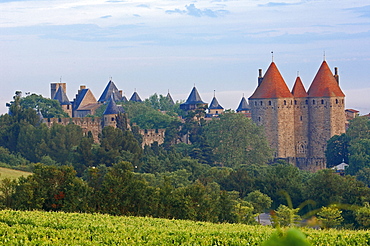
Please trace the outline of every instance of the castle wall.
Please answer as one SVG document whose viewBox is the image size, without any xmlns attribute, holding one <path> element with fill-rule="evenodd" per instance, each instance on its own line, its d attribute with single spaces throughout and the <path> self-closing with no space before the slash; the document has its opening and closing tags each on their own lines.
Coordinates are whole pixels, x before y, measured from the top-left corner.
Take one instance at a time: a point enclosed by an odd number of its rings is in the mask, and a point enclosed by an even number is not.
<svg viewBox="0 0 370 246">
<path fill-rule="evenodd" d="M 156 142 L 160 145 L 161 144 L 163 144 L 165 135 L 165 129 L 140 129 L 139 132 L 143 137 L 142 147 L 144 148 L 145 144 L 146 145 L 150 146 L 152 143 Z"/>
<path fill-rule="evenodd" d="M 54 124 L 59 124 L 63 125 L 74 124 L 79 126 L 82 128 L 83 134 L 87 135 L 89 131 L 91 132 L 94 140 L 94 142 L 99 142 L 99 137 L 98 137 L 101 131 L 101 120 L 98 118 L 83 117 L 85 118 L 50 118 L 44 119 L 44 123 L 49 127 L 50 127 Z"/>
</svg>

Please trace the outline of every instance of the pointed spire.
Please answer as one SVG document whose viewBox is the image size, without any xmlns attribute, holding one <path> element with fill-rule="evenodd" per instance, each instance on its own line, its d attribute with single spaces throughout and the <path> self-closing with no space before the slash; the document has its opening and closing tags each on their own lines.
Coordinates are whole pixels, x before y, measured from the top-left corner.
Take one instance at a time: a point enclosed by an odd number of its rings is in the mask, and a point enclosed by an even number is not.
<svg viewBox="0 0 370 246">
<path fill-rule="evenodd" d="M 110 78 L 110 80 L 107 85 L 103 92 L 98 101 L 99 102 L 103 103 L 108 101 L 108 99 L 109 101 L 112 94 L 115 101 L 121 101 L 122 99 L 122 97 L 118 89 L 112 80 Z"/>
<path fill-rule="evenodd" d="M 308 97 L 308 95 L 301 80 L 299 76 L 297 77 L 295 82 L 291 93 L 292 93 L 294 97 Z"/>
<path fill-rule="evenodd" d="M 166 97 L 171 105 L 174 105 L 175 104 L 173 98 L 172 100 L 172 95 L 171 97 L 170 93 L 168 89 L 168 93 Z"/>
<path fill-rule="evenodd" d="M 209 107 L 209 109 L 224 109 L 219 103 L 215 96 L 214 96 Z"/>
<path fill-rule="evenodd" d="M 263 99 L 268 98 L 288 98 L 293 97 L 287 86 L 276 65 L 274 62 L 272 62 L 263 77 L 263 79 L 260 84 L 256 89 L 252 96 L 249 98 L 254 99 L 259 98 Z"/>
<path fill-rule="evenodd" d="M 123 108 L 121 106 L 117 106 L 117 103 L 116 105 L 114 98 L 113 100 L 113 96 L 112 95 L 109 101 L 108 105 L 103 114 L 104 115 L 114 114 L 123 113 L 125 112 Z"/>
<path fill-rule="evenodd" d="M 68 98 L 62 87 L 63 86 L 59 86 L 57 92 L 55 94 L 53 99 L 56 100 L 58 100 L 61 105 L 70 105 L 71 103 Z"/>
<path fill-rule="evenodd" d="M 190 104 L 204 104 L 204 103 L 201 98 L 195 86 L 194 86 L 190 94 L 185 103 Z"/>
<path fill-rule="evenodd" d="M 249 107 L 249 106 L 246 99 L 245 100 L 244 94 L 237 109 L 236 108 L 236 112 L 245 111 L 250 110 Z"/>
<path fill-rule="evenodd" d="M 133 94 L 130 99 L 130 101 L 138 102 L 142 102 L 142 101 L 137 92 L 136 93 L 136 89 L 135 87 L 135 92 Z"/>
<path fill-rule="evenodd" d="M 310 97 L 343 97 L 345 96 L 339 86 L 326 61 L 323 61 L 308 91 L 309 98 Z"/>
</svg>

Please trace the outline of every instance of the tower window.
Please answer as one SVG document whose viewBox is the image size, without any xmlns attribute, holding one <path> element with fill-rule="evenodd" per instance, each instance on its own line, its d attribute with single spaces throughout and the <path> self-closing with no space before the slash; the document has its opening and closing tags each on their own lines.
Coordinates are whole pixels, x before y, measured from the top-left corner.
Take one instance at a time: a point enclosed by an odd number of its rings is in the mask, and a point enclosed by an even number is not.
<svg viewBox="0 0 370 246">
<path fill-rule="evenodd" d="M 294 105 L 297 105 L 297 100 L 294 100 Z"/>
<path fill-rule="evenodd" d="M 324 100 L 321 100 L 321 104 L 324 104 Z"/>
<path fill-rule="evenodd" d="M 111 119 L 111 121 L 114 121 L 115 120 L 113 116 Z"/>
<path fill-rule="evenodd" d="M 308 104 L 308 100 L 305 100 L 305 104 L 307 105 Z"/>
<path fill-rule="evenodd" d="M 270 101 L 268 103 L 271 107 L 271 101 Z"/>
<path fill-rule="evenodd" d="M 286 100 L 284 100 L 284 105 L 286 105 Z"/>
<path fill-rule="evenodd" d="M 257 106 L 257 102 L 255 102 L 255 106 Z"/>
<path fill-rule="evenodd" d="M 263 104 L 263 102 L 261 100 L 260 103 L 261 107 Z"/>
<path fill-rule="evenodd" d="M 300 115 L 300 121 L 304 120 L 303 119 L 302 115 L 301 117 Z"/>
<path fill-rule="evenodd" d="M 258 121 L 260 122 L 261 121 L 261 117 L 258 117 Z"/>
<path fill-rule="evenodd" d="M 338 99 L 336 99 L 336 104 L 338 104 Z"/>
<path fill-rule="evenodd" d="M 315 100 L 312 101 L 313 105 L 315 105 Z"/>
</svg>

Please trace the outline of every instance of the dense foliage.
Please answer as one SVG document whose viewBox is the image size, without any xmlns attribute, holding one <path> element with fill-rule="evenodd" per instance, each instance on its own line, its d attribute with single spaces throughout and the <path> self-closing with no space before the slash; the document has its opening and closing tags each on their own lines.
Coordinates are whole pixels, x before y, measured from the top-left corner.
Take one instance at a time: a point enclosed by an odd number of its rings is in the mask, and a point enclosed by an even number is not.
<svg viewBox="0 0 370 246">
<path fill-rule="evenodd" d="M 4 210 L 0 212 L 0 243 L 4 245 L 260 245 L 264 241 L 266 246 L 277 245 L 316 245 L 369 245 L 370 231 L 328 230 L 318 230 L 303 228 L 303 232 L 308 240 L 302 240 L 296 229 L 290 229 L 285 233 L 277 232 L 270 227 L 235 224 L 217 224 L 179 220 L 156 219 L 147 217 L 123 217 L 98 214 L 42 212 L 36 211 L 25 212 Z"/>
<path fill-rule="evenodd" d="M 16 96 L 9 109 L 11 113 L 0 116 L 0 165 L 33 170 L 33 175 L 15 180 L 4 179 L 0 184 L 0 207 L 21 210 L 41 209 L 46 211 L 93 212 L 121 215 L 146 216 L 216 222 L 237 222 L 253 224 L 255 215 L 274 209 L 282 214 L 287 213 L 296 218 L 313 215 L 335 204 L 342 204 L 339 223 L 331 225 L 323 221 L 335 210 L 328 210 L 320 215 L 322 225 L 366 228 L 370 225 L 364 222 L 368 216 L 366 204 L 370 201 L 370 165 L 368 161 L 368 136 L 357 131 L 369 131 L 369 122 L 362 119 L 353 121 L 346 135 L 334 138 L 328 143 L 337 146 L 333 159 L 335 163 L 341 158 L 348 158 L 352 167 L 348 170 L 358 176 L 341 176 L 330 170 L 324 170 L 314 173 L 303 171 L 282 161 L 271 163 L 271 153 L 261 128 L 240 114 L 228 112 L 209 122 L 202 119 L 204 108 L 189 112 L 181 122 L 176 115 L 176 106 L 167 104 L 163 96 L 154 96 L 144 103 L 127 102 L 123 105 L 131 122 L 138 122 L 129 130 L 126 125 L 127 119 L 124 115 L 117 116 L 118 128 L 105 127 L 99 136 L 99 142 L 94 142 L 91 133 L 84 134 L 79 126 L 73 124 L 63 125 L 55 124 L 49 128 L 42 122 L 34 109 L 22 107 L 20 97 Z M 155 143 L 142 149 L 139 131 L 140 125 L 154 128 L 165 127 L 166 135 L 164 144 Z M 168 110 L 166 114 L 158 110 Z"/>
</svg>

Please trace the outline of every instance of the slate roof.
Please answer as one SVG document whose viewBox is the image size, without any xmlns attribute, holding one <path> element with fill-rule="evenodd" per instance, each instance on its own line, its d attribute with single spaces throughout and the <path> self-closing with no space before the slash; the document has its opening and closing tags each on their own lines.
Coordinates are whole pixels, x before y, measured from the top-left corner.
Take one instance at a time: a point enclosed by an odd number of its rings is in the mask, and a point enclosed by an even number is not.
<svg viewBox="0 0 370 246">
<path fill-rule="evenodd" d="M 123 113 L 125 112 L 123 108 L 124 107 L 118 106 L 117 106 L 116 102 L 115 104 L 115 100 L 113 100 L 113 96 L 111 96 L 111 100 L 110 98 L 108 105 L 103 114 L 104 115 L 114 114 Z"/>
<path fill-rule="evenodd" d="M 169 101 L 170 104 L 173 105 L 175 104 L 173 99 L 172 98 L 172 97 L 169 92 L 168 92 L 167 96 L 166 96 Z"/>
<path fill-rule="evenodd" d="M 73 104 L 73 108 L 75 109 L 79 109 L 78 108 L 85 97 L 85 96 L 87 93 L 89 89 L 81 89 L 77 95 L 77 96 Z"/>
<path fill-rule="evenodd" d="M 308 96 L 311 97 L 343 97 L 345 96 L 341 89 L 340 88 L 337 81 L 331 71 L 326 61 L 323 61 L 308 91 Z"/>
<path fill-rule="evenodd" d="M 122 98 L 122 102 L 128 102 L 128 100 L 126 96 L 124 95 Z"/>
<path fill-rule="evenodd" d="M 130 101 L 138 102 L 142 102 L 142 101 L 137 92 L 135 91 L 132 96 L 131 95 Z"/>
<path fill-rule="evenodd" d="M 215 98 L 217 97 L 213 97 L 213 98 L 209 107 L 209 109 L 224 109 L 219 103 L 217 99 Z"/>
<path fill-rule="evenodd" d="M 293 97 L 287 86 L 276 65 L 274 62 L 272 62 L 266 72 L 261 83 L 256 89 L 252 96 L 251 95 L 250 99 L 256 99 L 277 98 L 289 98 Z"/>
<path fill-rule="evenodd" d="M 203 102 L 195 86 L 194 86 L 190 94 L 185 103 L 182 104 L 205 104 L 205 102 Z"/>
<path fill-rule="evenodd" d="M 60 85 L 56 93 L 55 94 L 53 99 L 56 100 L 58 100 L 61 105 L 70 105 L 71 103 L 68 98 L 66 94 Z"/>
<path fill-rule="evenodd" d="M 98 101 L 99 102 L 103 103 L 109 101 L 112 95 L 113 95 L 113 99 L 116 101 L 122 101 L 122 97 L 118 89 L 112 80 L 110 80 L 107 85 L 105 89 L 100 97 Z"/>
<path fill-rule="evenodd" d="M 300 78 L 301 77 L 297 77 L 291 93 L 293 94 L 293 96 L 298 98 L 301 97 L 308 97 L 308 95 Z"/>
<path fill-rule="evenodd" d="M 237 109 L 236 108 L 236 112 L 245 111 L 250 110 L 249 106 L 247 102 L 247 101 L 244 96 L 243 96 Z"/>
</svg>

